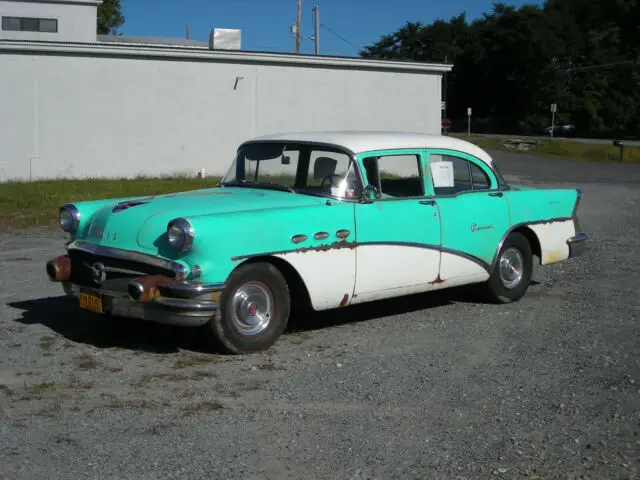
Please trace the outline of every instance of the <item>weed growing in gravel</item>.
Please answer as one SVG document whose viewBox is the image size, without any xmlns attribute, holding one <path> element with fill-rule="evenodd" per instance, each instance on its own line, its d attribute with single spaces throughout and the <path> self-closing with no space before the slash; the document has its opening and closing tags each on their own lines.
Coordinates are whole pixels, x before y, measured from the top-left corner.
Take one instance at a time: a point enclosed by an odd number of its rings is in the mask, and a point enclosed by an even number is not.
<svg viewBox="0 0 640 480">
<path fill-rule="evenodd" d="M 218 358 L 214 355 L 207 355 L 197 356 L 187 356 L 177 359 L 173 367 L 177 369 L 182 369 L 198 365 L 214 363 L 218 361 Z"/>
<path fill-rule="evenodd" d="M 42 336 L 40 339 L 39 345 L 42 349 L 47 351 L 51 349 L 55 343 L 56 342 L 56 338 L 52 336 Z"/>
<path fill-rule="evenodd" d="M 221 410 L 226 408 L 225 405 L 217 401 L 206 400 L 199 402 L 195 403 L 191 403 L 185 404 L 182 408 L 184 412 L 183 416 L 194 415 L 194 414 Z"/>
<path fill-rule="evenodd" d="M 175 373 L 156 373 L 152 374 L 146 374 L 142 375 L 139 380 L 130 382 L 134 386 L 141 387 L 147 385 L 151 383 L 155 380 L 163 380 L 175 382 L 188 381 L 189 377 L 183 374 Z"/>
<path fill-rule="evenodd" d="M 41 395 L 47 391 L 52 389 L 55 387 L 55 383 L 51 382 L 43 382 L 34 384 L 28 387 L 27 392 L 30 395 L 37 396 Z"/>
<path fill-rule="evenodd" d="M 74 358 L 74 362 L 78 369 L 83 370 L 91 370 L 96 368 L 99 364 L 95 358 L 91 355 L 87 353 L 83 353 Z"/>
</svg>

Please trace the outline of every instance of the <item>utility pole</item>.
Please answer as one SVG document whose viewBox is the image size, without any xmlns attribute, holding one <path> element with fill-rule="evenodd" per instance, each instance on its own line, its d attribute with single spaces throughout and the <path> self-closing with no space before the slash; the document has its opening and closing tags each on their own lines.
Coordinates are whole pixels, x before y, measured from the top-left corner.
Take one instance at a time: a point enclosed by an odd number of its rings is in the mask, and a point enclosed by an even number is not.
<svg viewBox="0 0 640 480">
<path fill-rule="evenodd" d="M 315 5 L 313 9 L 314 13 L 315 22 L 314 43 L 315 41 L 315 55 L 319 55 L 320 49 L 320 29 L 319 10 L 319 6 Z"/>
<path fill-rule="evenodd" d="M 186 24 L 186 28 L 185 33 L 186 39 L 190 39 L 190 28 L 189 24 Z"/>
<path fill-rule="evenodd" d="M 296 54 L 300 54 L 300 38 L 301 16 L 301 0 L 297 0 L 297 11 L 296 32 Z"/>
</svg>

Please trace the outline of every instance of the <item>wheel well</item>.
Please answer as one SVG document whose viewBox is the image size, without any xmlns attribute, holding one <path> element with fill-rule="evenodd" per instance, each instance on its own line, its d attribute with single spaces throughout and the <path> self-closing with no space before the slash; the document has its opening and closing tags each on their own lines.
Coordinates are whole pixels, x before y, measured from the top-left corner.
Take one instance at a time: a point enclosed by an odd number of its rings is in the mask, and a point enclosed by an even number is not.
<svg viewBox="0 0 640 480">
<path fill-rule="evenodd" d="M 238 268 L 243 265 L 254 263 L 264 262 L 269 263 L 276 267 L 284 277 L 290 290 L 292 306 L 292 311 L 307 310 L 311 309 L 311 303 L 309 293 L 303 280 L 295 268 L 285 260 L 276 257 L 266 256 L 261 257 L 254 257 L 242 263 Z"/>
<path fill-rule="evenodd" d="M 513 231 L 514 232 L 520 233 L 524 235 L 528 241 L 532 249 L 532 253 L 538 257 L 538 262 L 541 262 L 542 255 L 541 252 L 541 246 L 538 238 L 534 231 L 529 228 L 524 226 L 518 228 Z"/>
</svg>

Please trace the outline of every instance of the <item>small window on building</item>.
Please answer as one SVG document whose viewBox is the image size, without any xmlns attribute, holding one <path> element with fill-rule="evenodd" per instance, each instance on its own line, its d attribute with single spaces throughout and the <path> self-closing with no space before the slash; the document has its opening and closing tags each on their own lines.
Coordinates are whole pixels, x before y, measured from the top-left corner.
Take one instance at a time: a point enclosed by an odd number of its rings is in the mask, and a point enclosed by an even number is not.
<svg viewBox="0 0 640 480">
<path fill-rule="evenodd" d="M 29 18 L 25 17 L 6 17 L 2 16 L 2 30 L 9 31 L 43 32 L 50 33 L 57 33 L 58 29 L 58 19 Z"/>
</svg>

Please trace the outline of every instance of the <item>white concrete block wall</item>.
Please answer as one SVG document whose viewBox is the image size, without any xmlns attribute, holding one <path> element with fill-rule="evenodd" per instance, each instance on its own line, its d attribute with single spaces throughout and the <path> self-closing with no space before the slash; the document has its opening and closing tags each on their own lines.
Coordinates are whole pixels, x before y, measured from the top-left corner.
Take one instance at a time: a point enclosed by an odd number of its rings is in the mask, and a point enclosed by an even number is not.
<svg viewBox="0 0 640 480">
<path fill-rule="evenodd" d="M 211 176 L 225 173 L 240 142 L 253 136 L 284 131 L 328 129 L 385 129 L 440 133 L 441 74 L 274 65 L 263 63 L 234 63 L 217 61 L 161 59 L 122 55 L 76 56 L 64 53 L 64 49 L 54 54 L 5 53 L 0 45 L 0 139 L 0 181 L 22 178 L 89 177 L 124 177 L 181 173 L 195 175 L 203 167 Z"/>
</svg>

